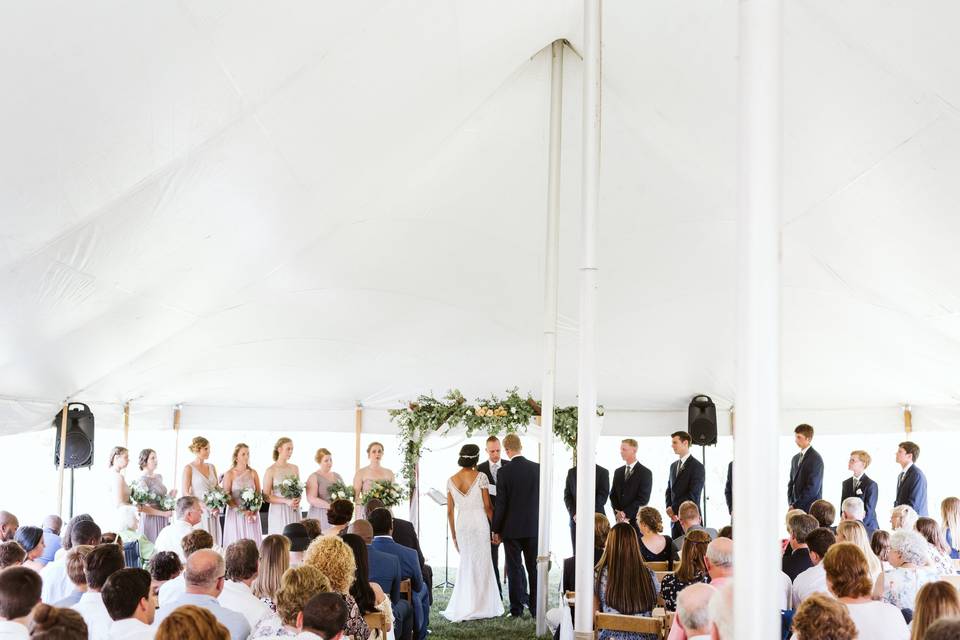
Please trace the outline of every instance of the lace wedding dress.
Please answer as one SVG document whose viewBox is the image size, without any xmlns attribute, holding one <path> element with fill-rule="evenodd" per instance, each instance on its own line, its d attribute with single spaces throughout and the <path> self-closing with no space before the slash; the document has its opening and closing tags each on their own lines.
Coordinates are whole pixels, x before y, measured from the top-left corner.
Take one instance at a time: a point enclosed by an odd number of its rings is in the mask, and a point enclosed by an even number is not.
<svg viewBox="0 0 960 640">
<path fill-rule="evenodd" d="M 482 499 L 482 489 L 488 489 L 489 484 L 485 474 L 479 473 L 466 494 L 461 493 L 449 479 L 447 487 L 453 498 L 456 510 L 456 531 L 460 562 L 455 585 L 447 607 L 441 614 L 453 622 L 502 616 L 504 611 L 493 570 L 490 547 L 490 530 Z"/>
</svg>

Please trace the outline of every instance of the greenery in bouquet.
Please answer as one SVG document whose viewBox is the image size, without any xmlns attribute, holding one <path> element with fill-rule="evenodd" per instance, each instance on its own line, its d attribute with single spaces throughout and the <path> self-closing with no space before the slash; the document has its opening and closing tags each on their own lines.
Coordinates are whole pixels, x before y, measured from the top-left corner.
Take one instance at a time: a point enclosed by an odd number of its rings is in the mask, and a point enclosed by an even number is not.
<svg viewBox="0 0 960 640">
<path fill-rule="evenodd" d="M 282 497 L 289 499 L 297 499 L 302 496 L 304 489 L 304 485 L 296 476 L 289 476 L 281 481 L 279 484 L 279 492 Z"/>
<path fill-rule="evenodd" d="M 217 510 L 222 511 L 225 509 L 228 503 L 228 495 L 223 489 L 217 486 L 218 487 L 213 487 L 203 495 L 202 500 L 207 509 L 211 511 Z"/>
<path fill-rule="evenodd" d="M 406 496 L 405 490 L 397 483 L 387 480 L 373 481 L 371 486 L 362 496 L 362 502 L 365 503 L 371 499 L 375 498 L 381 500 L 385 506 L 390 507 L 396 506 L 402 503 Z"/>
<path fill-rule="evenodd" d="M 152 504 L 156 499 L 153 493 L 148 490 L 145 485 L 138 481 L 129 485 L 129 491 L 131 503 L 135 505 L 145 505 Z"/>
<path fill-rule="evenodd" d="M 264 502 L 263 494 L 251 487 L 250 487 L 243 490 L 240 495 L 239 505 L 240 511 L 259 512 Z"/>
<path fill-rule="evenodd" d="M 176 498 L 169 496 L 158 496 L 156 504 L 159 509 L 163 511 L 173 511 L 176 506 Z"/>
<path fill-rule="evenodd" d="M 347 500 L 352 502 L 355 497 L 354 486 L 345 484 L 342 480 L 337 480 L 329 485 L 328 490 L 328 494 L 331 502 L 338 500 Z"/>
</svg>

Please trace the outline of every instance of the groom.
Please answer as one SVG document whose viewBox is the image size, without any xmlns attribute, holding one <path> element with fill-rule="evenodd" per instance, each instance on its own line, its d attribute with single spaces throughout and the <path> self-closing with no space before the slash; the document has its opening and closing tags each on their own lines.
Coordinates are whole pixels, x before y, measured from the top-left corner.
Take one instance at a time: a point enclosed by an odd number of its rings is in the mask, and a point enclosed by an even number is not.
<svg viewBox="0 0 960 640">
<path fill-rule="evenodd" d="M 522 615 L 524 605 L 528 605 L 531 615 L 535 616 L 536 598 L 536 566 L 539 500 L 539 464 L 529 461 L 522 456 L 522 446 L 519 436 L 512 433 L 505 435 L 502 445 L 511 462 L 499 471 L 492 529 L 494 543 L 498 544 L 502 540 L 504 547 L 511 616 L 518 617 Z M 526 587 L 529 582 L 529 595 Z"/>
</svg>

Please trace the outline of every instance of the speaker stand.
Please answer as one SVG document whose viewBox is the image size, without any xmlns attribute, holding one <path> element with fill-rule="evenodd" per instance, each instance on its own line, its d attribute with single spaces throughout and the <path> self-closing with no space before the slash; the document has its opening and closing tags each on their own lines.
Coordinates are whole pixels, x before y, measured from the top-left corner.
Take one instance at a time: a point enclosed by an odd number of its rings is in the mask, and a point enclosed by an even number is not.
<svg viewBox="0 0 960 640">
<path fill-rule="evenodd" d="M 72 519 L 74 514 L 74 480 L 75 468 L 71 466 L 70 471 L 70 489 L 69 512 L 69 518 Z"/>
<path fill-rule="evenodd" d="M 707 512 L 707 485 L 706 462 L 706 445 L 701 445 L 702 453 L 702 459 L 701 461 L 704 467 L 704 485 L 702 495 L 701 519 L 703 528 L 707 526 L 707 520 L 706 516 Z"/>
</svg>

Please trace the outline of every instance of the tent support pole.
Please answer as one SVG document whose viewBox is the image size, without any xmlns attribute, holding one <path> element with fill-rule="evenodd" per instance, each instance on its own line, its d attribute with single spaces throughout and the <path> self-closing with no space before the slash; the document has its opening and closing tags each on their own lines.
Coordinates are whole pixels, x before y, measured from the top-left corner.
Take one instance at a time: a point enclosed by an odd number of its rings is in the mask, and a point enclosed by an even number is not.
<svg viewBox="0 0 960 640">
<path fill-rule="evenodd" d="M 360 469 L 361 443 L 361 439 L 363 415 L 363 411 L 362 406 L 358 404 L 355 409 L 355 472 Z"/>
<path fill-rule="evenodd" d="M 123 444 L 124 448 L 129 448 L 129 437 L 130 415 L 130 406 L 129 402 L 124 404 L 123 427 Z"/>
<path fill-rule="evenodd" d="M 909 437 L 912 433 L 913 429 L 912 418 L 912 407 L 909 405 L 904 405 L 903 410 L 904 426 L 905 432 Z"/>
<path fill-rule="evenodd" d="M 541 413 L 542 432 L 538 532 L 536 631 L 538 636 L 545 635 L 550 553 L 550 520 L 548 516 L 552 502 L 554 446 L 553 435 L 558 313 L 559 195 L 560 187 L 564 42 L 556 39 L 551 46 L 551 77 L 547 210 L 545 281 L 544 300 L 544 362 Z"/>
<path fill-rule="evenodd" d="M 780 632 L 777 595 L 780 584 L 777 541 L 778 522 L 781 514 L 778 487 L 768 479 L 778 475 L 777 455 L 780 420 L 780 220 L 782 172 L 781 36 L 781 0 L 742 0 L 739 5 L 738 248 L 738 325 L 736 393 L 738 433 L 734 440 L 734 460 L 745 462 L 735 468 L 734 505 L 752 505 L 734 510 L 736 572 L 733 607 L 736 638 L 746 640 L 774 637 Z"/>
<path fill-rule="evenodd" d="M 600 147 L 601 137 L 601 38 L 602 0 L 584 0 L 584 29 L 583 84 L 581 205 L 582 209 L 580 287 L 580 306 L 577 450 L 577 487 L 576 510 L 577 514 L 593 514 L 595 507 L 595 446 L 597 423 L 596 355 L 597 335 L 597 301 L 598 271 L 596 259 L 596 220 L 599 203 Z M 576 567 L 575 571 L 576 615 L 574 622 L 574 637 L 578 640 L 593 640 L 593 517 L 578 517 L 576 524 Z"/>
<path fill-rule="evenodd" d="M 180 405 L 176 405 L 174 412 L 173 428 L 175 436 L 174 463 L 174 491 L 178 488 L 179 477 L 181 474 L 179 468 L 179 444 L 181 420 L 181 409 Z"/>
<path fill-rule="evenodd" d="M 58 492 L 58 502 L 57 513 L 62 517 L 64 516 L 63 507 L 64 481 L 66 450 L 66 439 L 68 420 L 68 402 L 65 401 L 62 408 L 62 414 L 59 437 L 59 447 Z"/>
</svg>

